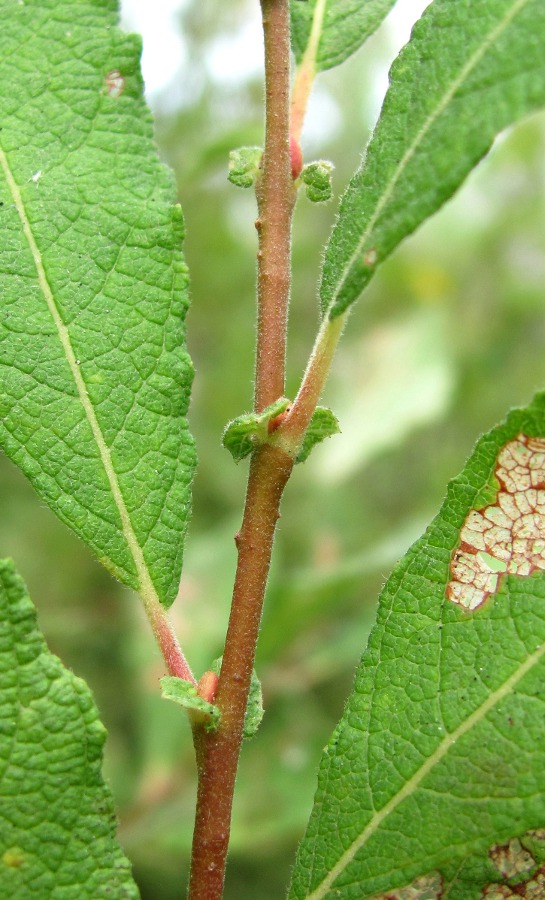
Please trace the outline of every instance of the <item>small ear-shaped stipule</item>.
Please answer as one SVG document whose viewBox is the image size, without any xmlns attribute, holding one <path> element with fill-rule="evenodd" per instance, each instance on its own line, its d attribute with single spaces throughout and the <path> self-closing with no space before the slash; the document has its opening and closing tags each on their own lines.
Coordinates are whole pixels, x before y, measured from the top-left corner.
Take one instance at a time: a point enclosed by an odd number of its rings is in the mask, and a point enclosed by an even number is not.
<svg viewBox="0 0 545 900">
<path fill-rule="evenodd" d="M 214 672 L 209 670 L 204 673 L 198 683 L 197 688 L 197 692 L 200 697 L 210 703 L 213 703 L 219 681 L 218 675 Z"/>
<path fill-rule="evenodd" d="M 303 156 L 301 147 L 296 137 L 290 136 L 290 154 L 291 174 L 294 181 L 298 178 L 301 173 L 303 166 Z"/>
</svg>

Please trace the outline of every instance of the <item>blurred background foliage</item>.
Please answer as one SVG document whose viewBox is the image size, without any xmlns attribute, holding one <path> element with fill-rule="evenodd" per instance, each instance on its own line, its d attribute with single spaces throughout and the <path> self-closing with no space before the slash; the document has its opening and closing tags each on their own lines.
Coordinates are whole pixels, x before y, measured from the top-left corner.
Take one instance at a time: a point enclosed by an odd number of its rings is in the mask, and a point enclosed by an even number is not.
<svg viewBox="0 0 545 900">
<path fill-rule="evenodd" d="M 339 716 L 374 617 L 377 594 L 390 569 L 439 508 L 448 479 L 458 472 L 478 435 L 545 385 L 545 115 L 534 115 L 503 136 L 456 197 L 385 263 L 351 317 L 324 399 L 338 415 L 343 433 L 315 450 L 310 461 L 296 470 L 283 504 L 257 662 L 267 712 L 258 736 L 244 747 L 237 791 L 226 900 L 283 897 L 295 848 L 311 808 L 319 754 Z M 155 0 L 124 3 L 125 26 L 144 30 L 144 66 L 161 152 L 175 170 L 187 225 L 186 253 L 192 276 L 192 308 L 188 323 L 190 348 L 197 370 L 190 418 L 200 457 L 193 520 L 181 588 L 172 615 L 195 672 L 199 675 L 222 650 L 235 563 L 234 533 L 239 528 L 247 465 L 235 466 L 219 442 L 226 421 L 251 408 L 254 339 L 255 211 L 253 193 L 236 189 L 225 180 L 230 148 L 262 142 L 261 43 L 257 0 Z M 119 806 L 120 834 L 145 900 L 178 899 L 188 866 L 195 779 L 189 728 L 176 707 L 160 699 L 157 681 L 164 671 L 136 598 L 111 580 L 80 544 L 34 496 L 29 485 L 7 460 L 1 457 L 2 510 L 0 540 L 1 554 L 13 556 L 27 581 L 51 649 L 90 684 L 109 732 L 105 766 Z M 426 0 L 402 0 L 397 12 L 355 58 L 320 77 L 313 96 L 303 147 L 306 159 L 325 158 L 334 161 L 337 198 L 363 152 L 385 88 L 388 65 Z M 317 207 L 300 198 L 294 222 L 294 273 L 290 329 L 288 395 L 294 394 L 317 327 L 316 283 L 321 251 L 333 221 L 336 203 Z"/>
</svg>

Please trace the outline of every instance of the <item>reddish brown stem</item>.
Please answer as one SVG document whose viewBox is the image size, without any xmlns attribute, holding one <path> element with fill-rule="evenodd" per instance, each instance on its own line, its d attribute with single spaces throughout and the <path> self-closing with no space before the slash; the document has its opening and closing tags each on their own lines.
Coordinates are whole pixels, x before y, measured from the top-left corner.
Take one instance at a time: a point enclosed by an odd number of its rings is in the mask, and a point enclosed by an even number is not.
<svg viewBox="0 0 545 900">
<path fill-rule="evenodd" d="M 266 129 L 263 173 L 257 187 L 258 217 L 256 224 L 259 238 L 258 263 L 258 316 L 255 385 L 255 411 L 259 412 L 284 394 L 286 333 L 290 283 L 290 247 L 291 221 L 295 199 L 295 191 L 291 174 L 289 131 L 289 66 L 289 6 L 287 0 L 262 0 L 262 5 L 266 68 Z"/>
<path fill-rule="evenodd" d="M 209 734 L 202 725 L 193 725 L 199 778 L 189 895 L 190 900 L 219 900 L 222 896 L 234 787 L 263 602 L 281 496 L 294 462 L 281 449 L 265 445 L 255 452 L 251 464 L 242 527 L 237 536 L 238 561 L 231 612 L 218 688 L 214 701 L 220 710 L 221 718 L 218 730 Z M 258 317 L 255 386 L 255 409 L 259 412 L 284 394 L 286 330 L 290 283 L 290 234 L 295 192 L 291 175 L 289 139 L 289 0 L 261 0 L 265 45 L 266 97 L 266 135 L 262 176 L 257 187 L 259 248 L 258 255 Z"/>
<path fill-rule="evenodd" d="M 266 445 L 255 454 L 252 460 L 243 522 L 239 539 L 239 554 L 232 606 L 218 690 L 214 700 L 221 713 L 220 726 L 216 732 L 208 733 L 201 727 L 195 726 L 194 733 L 199 779 L 189 900 L 219 900 L 222 895 L 235 781 L 248 696 L 275 528 L 281 495 L 292 469 L 293 462 L 280 451 Z"/>
</svg>

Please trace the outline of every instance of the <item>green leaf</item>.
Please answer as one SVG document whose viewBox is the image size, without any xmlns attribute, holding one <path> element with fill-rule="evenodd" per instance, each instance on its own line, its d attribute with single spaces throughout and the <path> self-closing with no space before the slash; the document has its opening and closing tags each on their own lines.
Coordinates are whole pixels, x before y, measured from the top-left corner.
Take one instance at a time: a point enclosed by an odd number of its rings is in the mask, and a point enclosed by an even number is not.
<svg viewBox="0 0 545 900">
<path fill-rule="evenodd" d="M 151 118 L 142 96 L 139 40 L 118 31 L 115 1 L 34 0 L 26 3 L 5 3 L 0 34 L 0 287 L 2 298 L 0 313 L 0 445 L 30 479 L 41 498 L 90 546 L 104 565 L 126 584 L 169 605 L 177 592 L 182 562 L 183 540 L 188 521 L 194 453 L 185 418 L 193 370 L 185 348 L 184 320 L 188 303 L 187 272 L 180 249 L 184 229 L 172 176 L 159 160 L 153 140 Z"/>
<path fill-rule="evenodd" d="M 243 736 L 246 740 L 252 738 L 256 733 L 263 718 L 264 712 L 262 690 L 261 683 L 254 669 L 251 679 L 250 691 L 244 719 Z"/>
<path fill-rule="evenodd" d="M 304 437 L 303 442 L 296 458 L 296 463 L 304 462 L 308 457 L 314 446 L 329 437 L 340 432 L 339 424 L 337 419 L 330 409 L 322 407 L 317 407 L 314 412 Z"/>
<path fill-rule="evenodd" d="M 401 888 L 437 871 L 445 884 L 454 883 L 463 867 L 465 887 L 447 895 L 463 900 L 479 900 L 489 870 L 488 849 L 545 824 L 545 493 L 545 394 L 539 394 L 527 409 L 513 411 L 504 423 L 482 438 L 460 476 L 451 483 L 444 505 L 437 517 L 394 570 L 381 595 L 378 618 L 356 676 L 355 687 L 321 762 L 316 801 L 294 874 L 290 900 L 361 900 Z M 487 565 L 487 556 L 503 559 L 510 574 L 499 574 Z"/>
<path fill-rule="evenodd" d="M 230 151 L 229 158 L 229 167 L 228 180 L 238 187 L 247 188 L 253 186 L 259 173 L 260 165 L 263 153 L 262 147 L 242 147 L 235 150 Z"/>
<path fill-rule="evenodd" d="M 538 829 L 491 846 L 486 858 L 467 857 L 462 865 L 447 864 L 441 881 L 443 893 L 438 895 L 438 900 L 443 896 L 453 900 L 466 900 L 474 896 L 480 900 L 499 900 L 522 897 L 539 900 L 545 893 L 545 831 Z M 476 892 L 471 888 L 475 883 L 485 885 L 486 893 Z"/>
<path fill-rule="evenodd" d="M 320 160 L 305 165 L 301 172 L 301 180 L 305 184 L 307 197 L 312 202 L 324 202 L 329 201 L 332 197 L 332 171 L 334 167 L 332 163 L 324 160 Z"/>
<path fill-rule="evenodd" d="M 73 897 L 95 899 L 101 897 L 136 898 L 140 895 L 130 873 L 130 865 L 115 838 L 116 823 L 111 794 L 103 780 L 101 770 L 105 732 L 89 690 L 84 682 L 62 666 L 60 660 L 49 652 L 37 626 L 35 610 L 24 586 L 11 561 L 1 560 L 0 566 L 0 776 L 2 783 L 2 803 L 0 807 L 0 880 L 2 896 L 17 900 L 52 897 Z"/>
<path fill-rule="evenodd" d="M 194 685 L 189 682 L 174 676 L 165 676 L 160 679 L 162 697 L 177 703 L 188 710 L 202 714 L 210 722 L 210 730 L 214 730 L 219 723 L 220 717 L 220 713 L 217 707 L 200 697 Z"/>
<path fill-rule="evenodd" d="M 243 737 L 248 740 L 255 735 L 262 720 L 264 714 L 262 690 L 261 683 L 255 670 L 252 670 L 250 689 L 245 715 L 243 729 Z M 222 656 L 213 662 L 211 669 L 215 674 L 219 676 L 221 668 Z"/>
<path fill-rule="evenodd" d="M 316 67 L 318 71 L 327 69 L 340 64 L 358 49 L 377 28 L 394 5 L 397 0 L 309 0 L 303 3 L 296 0 L 290 0 L 292 45 L 298 63 L 300 62 L 311 39 L 313 19 L 316 18 L 316 38 L 317 42 Z"/>
<path fill-rule="evenodd" d="M 269 437 L 269 423 L 279 415 L 285 412 L 291 401 L 285 398 L 280 398 L 259 414 L 251 413 L 242 415 L 234 419 L 227 425 L 222 438 L 222 444 L 231 454 L 237 463 L 246 457 L 258 446 L 267 442 Z"/>
<path fill-rule="evenodd" d="M 545 103 L 545 4 L 540 0 L 435 0 L 414 28 L 412 37 L 391 68 L 389 90 L 364 162 L 353 177 L 342 200 L 340 214 L 327 247 L 321 283 L 321 311 L 334 317 L 344 310 L 355 300 L 372 277 L 377 267 L 407 235 L 432 214 L 454 193 L 471 169 L 487 153 L 496 135 L 517 119 Z"/>
</svg>

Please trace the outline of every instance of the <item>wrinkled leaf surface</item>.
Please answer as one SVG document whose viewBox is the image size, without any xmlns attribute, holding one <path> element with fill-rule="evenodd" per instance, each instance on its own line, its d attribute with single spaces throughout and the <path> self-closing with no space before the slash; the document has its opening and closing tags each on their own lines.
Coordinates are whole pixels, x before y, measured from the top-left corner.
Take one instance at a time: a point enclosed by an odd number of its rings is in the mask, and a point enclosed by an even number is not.
<svg viewBox="0 0 545 900">
<path fill-rule="evenodd" d="M 1 560 L 0 565 L 0 771 L 2 802 L 0 806 L 0 894 L 12 900 L 26 900 L 30 898 L 75 897 L 91 900 L 101 897 L 114 897 L 120 900 L 133 900 L 140 895 L 131 875 L 130 866 L 115 838 L 116 823 L 111 794 L 101 775 L 103 747 L 106 733 L 87 685 L 63 666 L 59 659 L 49 652 L 37 625 L 35 610 L 24 586 L 11 561 Z"/>
<path fill-rule="evenodd" d="M 91 547 L 104 565 L 126 584 L 169 604 L 176 594 L 181 570 L 183 541 L 188 519 L 194 453 L 185 418 L 193 370 L 185 348 L 184 320 L 187 307 L 187 274 L 181 251 L 183 223 L 171 174 L 160 161 L 153 141 L 151 117 L 142 97 L 139 39 L 117 30 L 117 3 L 109 1 L 33 0 L 23 3 L 0 0 L 0 376 L 0 446 L 20 466 L 44 501 Z"/>
<path fill-rule="evenodd" d="M 460 476 L 452 482 L 439 515 L 394 570 L 381 595 L 378 619 L 358 670 L 353 693 L 322 759 L 315 805 L 294 872 L 290 900 L 362 900 L 404 888 L 438 872 L 458 900 L 480 900 L 485 884 L 502 880 L 490 868 L 488 849 L 545 824 L 545 395 L 541 393 L 527 409 L 512 411 L 506 422 L 482 438 Z M 471 612 L 449 598 L 459 552 L 470 553 L 477 520 L 490 524 L 488 550 L 475 556 L 475 570 L 460 576 L 470 582 L 478 574 L 494 585 L 494 567 L 487 564 L 495 555 L 517 572 L 524 545 L 530 575 L 502 573 L 489 595 Z M 507 460 L 514 447 L 524 461 L 508 469 L 520 482 L 518 491 L 509 491 L 507 469 L 498 463 Z M 513 525 L 508 527 L 498 511 L 511 509 Z"/>
<path fill-rule="evenodd" d="M 391 67 L 389 91 L 364 161 L 353 177 L 342 200 L 339 215 L 326 251 L 321 286 L 321 311 L 334 317 L 350 306 L 371 279 L 377 267 L 400 243 L 452 195 L 479 160 L 488 152 L 497 134 L 522 116 L 545 103 L 545 4 L 538 0 L 435 0 L 414 27 L 412 38 Z"/>
</svg>

